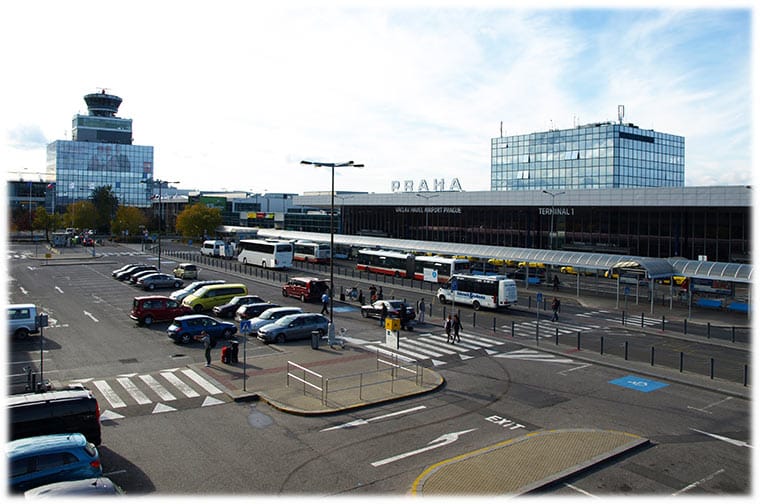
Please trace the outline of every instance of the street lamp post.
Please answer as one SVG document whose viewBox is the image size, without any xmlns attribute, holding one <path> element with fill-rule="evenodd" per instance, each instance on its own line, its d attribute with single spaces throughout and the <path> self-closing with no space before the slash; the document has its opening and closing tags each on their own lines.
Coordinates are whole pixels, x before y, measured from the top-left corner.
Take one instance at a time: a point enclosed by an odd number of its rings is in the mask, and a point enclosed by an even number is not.
<svg viewBox="0 0 760 504">
<path fill-rule="evenodd" d="M 148 179 L 139 181 L 142 183 L 149 184 L 158 184 L 158 188 L 159 192 L 158 196 L 159 200 L 158 207 L 158 229 L 157 233 L 158 245 L 158 271 L 161 271 L 161 229 L 162 207 L 162 188 L 164 184 L 179 183 L 178 181 L 168 181 L 157 179 Z"/>
<path fill-rule="evenodd" d="M 425 207 L 425 239 L 427 242 L 428 238 L 428 221 L 429 213 Z M 426 199 L 428 202 L 431 198 L 438 197 L 438 194 L 425 195 L 421 193 L 416 193 L 416 196 Z"/>
<path fill-rule="evenodd" d="M 542 192 L 551 196 L 552 200 L 551 210 L 550 231 L 549 235 L 550 241 L 550 249 L 553 250 L 554 248 L 554 241 L 553 237 L 554 231 L 554 201 L 556 196 L 561 195 L 566 193 L 564 191 L 553 193 L 546 190 L 542 190 Z"/>
<path fill-rule="evenodd" d="M 335 167 L 345 167 L 349 166 L 359 168 L 364 167 L 364 164 L 355 164 L 354 161 L 350 161 L 339 163 L 318 162 L 314 161 L 302 160 L 300 164 L 318 167 L 331 167 L 331 201 L 330 224 L 330 304 L 330 319 L 328 327 L 328 342 L 332 345 L 334 341 L 334 327 L 333 323 L 334 319 L 334 261 L 334 210 L 335 188 Z"/>
</svg>

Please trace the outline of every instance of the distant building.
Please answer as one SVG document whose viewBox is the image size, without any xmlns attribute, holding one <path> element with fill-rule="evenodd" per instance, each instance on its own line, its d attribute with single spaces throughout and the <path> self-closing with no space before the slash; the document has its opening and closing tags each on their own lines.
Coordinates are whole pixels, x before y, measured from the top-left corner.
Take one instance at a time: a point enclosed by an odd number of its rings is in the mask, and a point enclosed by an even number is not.
<svg viewBox="0 0 760 504">
<path fill-rule="evenodd" d="M 555 130 L 511 136 L 502 136 L 491 139 L 491 191 L 636 188 L 651 187 L 684 187 L 684 137 L 650 130 L 642 130 L 631 123 L 623 124 L 621 112 L 621 122 L 596 123 L 563 130 Z"/>
<path fill-rule="evenodd" d="M 98 187 L 110 186 L 121 206 L 150 207 L 152 197 L 156 191 L 149 182 L 153 180 L 153 146 L 132 145 L 132 120 L 115 116 L 123 99 L 103 92 L 85 95 L 84 99 L 88 107 L 88 115 L 74 115 L 72 129 L 72 140 L 56 140 L 47 146 L 47 177 L 55 182 L 55 207 L 64 211 L 65 207 L 72 202 L 89 199 L 93 190 Z"/>
</svg>

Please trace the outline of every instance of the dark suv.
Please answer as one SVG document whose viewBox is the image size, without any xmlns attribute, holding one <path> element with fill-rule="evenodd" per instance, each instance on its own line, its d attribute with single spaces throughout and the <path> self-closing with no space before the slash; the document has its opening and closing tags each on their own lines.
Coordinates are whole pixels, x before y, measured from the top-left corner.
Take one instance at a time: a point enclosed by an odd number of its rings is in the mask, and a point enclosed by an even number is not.
<svg viewBox="0 0 760 504">
<path fill-rule="evenodd" d="M 282 295 L 286 297 L 293 297 L 298 298 L 303 302 L 320 299 L 323 293 L 329 290 L 329 281 L 315 278 L 301 277 L 295 277 L 290 279 L 287 283 L 282 286 Z"/>
</svg>

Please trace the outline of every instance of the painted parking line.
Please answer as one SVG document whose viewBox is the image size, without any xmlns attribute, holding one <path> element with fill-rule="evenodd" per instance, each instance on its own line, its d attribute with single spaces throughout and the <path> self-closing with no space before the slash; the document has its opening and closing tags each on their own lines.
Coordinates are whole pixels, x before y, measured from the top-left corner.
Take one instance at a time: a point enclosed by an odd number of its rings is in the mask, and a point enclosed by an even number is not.
<svg viewBox="0 0 760 504">
<path fill-rule="evenodd" d="M 638 391 L 647 393 L 668 386 L 668 384 L 659 382 L 646 378 L 639 377 L 634 375 L 629 375 L 624 377 L 609 381 L 609 383 L 619 386 L 633 389 Z"/>
</svg>

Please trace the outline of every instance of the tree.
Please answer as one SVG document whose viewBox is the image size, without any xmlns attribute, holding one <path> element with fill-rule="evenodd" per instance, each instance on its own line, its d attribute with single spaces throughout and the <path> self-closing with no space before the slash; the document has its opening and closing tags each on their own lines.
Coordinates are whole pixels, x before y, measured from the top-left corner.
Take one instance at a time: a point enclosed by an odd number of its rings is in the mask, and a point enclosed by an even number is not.
<svg viewBox="0 0 760 504">
<path fill-rule="evenodd" d="M 215 234 L 215 230 L 222 222 L 221 210 L 217 208 L 211 208 L 201 203 L 197 203 L 187 207 L 177 216 L 176 227 L 177 231 L 184 237 L 193 238 L 199 238 L 209 234 Z"/>
<path fill-rule="evenodd" d="M 67 227 L 71 227 L 81 229 L 91 229 L 95 228 L 96 220 L 96 209 L 93 203 L 87 200 L 88 201 L 79 201 L 72 203 L 68 206 L 66 215 L 64 217 L 65 222 L 69 224 Z"/>
<path fill-rule="evenodd" d="M 134 207 L 122 207 L 117 208 L 115 217 L 111 223 L 111 231 L 114 236 L 139 237 L 141 232 L 140 228 L 145 226 L 148 220 L 144 212 L 138 208 Z"/>
<path fill-rule="evenodd" d="M 49 241 L 49 232 L 63 226 L 62 225 L 63 221 L 63 216 L 56 214 L 49 214 L 44 207 L 41 206 L 36 209 L 33 222 L 33 229 L 44 229 L 45 233 L 45 241 Z"/>
<path fill-rule="evenodd" d="M 90 199 L 95 208 L 96 218 L 93 228 L 99 232 L 108 233 L 111 222 L 114 220 L 119 204 L 118 199 L 114 193 L 110 184 L 93 189 Z"/>
</svg>

